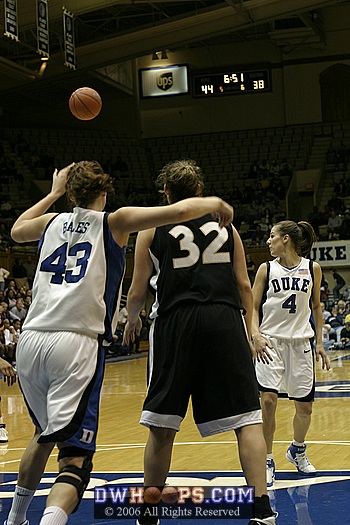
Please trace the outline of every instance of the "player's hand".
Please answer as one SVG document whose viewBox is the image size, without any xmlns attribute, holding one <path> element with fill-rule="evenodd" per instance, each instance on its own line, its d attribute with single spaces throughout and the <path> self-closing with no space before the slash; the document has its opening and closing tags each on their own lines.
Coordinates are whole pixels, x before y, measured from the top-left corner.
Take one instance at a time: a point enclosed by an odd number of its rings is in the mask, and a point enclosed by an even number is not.
<svg viewBox="0 0 350 525">
<path fill-rule="evenodd" d="M 138 317 L 136 321 L 134 323 L 129 320 L 127 322 L 125 326 L 123 336 L 123 340 L 122 344 L 125 345 L 129 345 L 131 341 L 132 342 L 135 342 L 136 335 L 140 335 L 142 324 L 141 319 Z"/>
<path fill-rule="evenodd" d="M 272 349 L 273 347 L 270 342 L 266 340 L 263 336 L 259 335 L 254 337 L 254 348 L 256 353 L 256 357 L 259 363 L 260 362 L 261 362 L 265 364 L 269 364 L 270 361 L 274 361 L 268 349 Z"/>
<path fill-rule="evenodd" d="M 319 362 L 321 356 L 322 369 L 327 371 L 331 369 L 331 366 L 330 361 L 322 344 L 323 343 L 320 343 L 316 345 L 315 353 L 316 355 L 316 361 Z"/>
<path fill-rule="evenodd" d="M 13 385 L 16 381 L 16 372 L 12 365 L 5 360 L 1 358 L 0 359 L 0 371 L 3 376 L 3 379 L 6 384 L 7 381 L 8 386 L 9 386 Z"/>
<path fill-rule="evenodd" d="M 58 171 L 57 168 L 54 170 L 53 177 L 51 192 L 56 194 L 58 197 L 64 195 L 66 191 L 66 181 L 67 175 L 70 169 L 74 164 L 75 163 L 71 163 L 71 164 L 62 169 Z"/>
<path fill-rule="evenodd" d="M 223 227 L 228 225 L 228 224 L 232 223 L 234 215 L 234 211 L 233 207 L 221 199 L 218 200 L 220 200 L 220 204 L 219 208 L 213 215 L 213 216 L 218 222 L 220 228 L 224 228 Z"/>
</svg>

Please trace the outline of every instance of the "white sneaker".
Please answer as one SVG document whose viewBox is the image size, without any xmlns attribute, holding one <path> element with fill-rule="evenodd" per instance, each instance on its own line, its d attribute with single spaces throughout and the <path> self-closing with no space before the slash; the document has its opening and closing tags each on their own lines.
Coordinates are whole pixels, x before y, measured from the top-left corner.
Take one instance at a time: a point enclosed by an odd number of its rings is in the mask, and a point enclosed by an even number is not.
<svg viewBox="0 0 350 525">
<path fill-rule="evenodd" d="M 269 516 L 271 517 L 263 518 L 251 518 L 251 519 L 248 525 L 276 525 L 276 516 Z"/>
<path fill-rule="evenodd" d="M 143 523 L 153 525 L 160 525 L 160 521 L 159 519 L 152 521 L 151 518 L 145 518 L 142 520 L 142 524 L 141 523 L 137 518 L 136 523 L 136 525 L 144 525 L 143 524 Z M 146 521 L 147 520 L 149 521 Z"/>
<path fill-rule="evenodd" d="M 316 469 L 310 462 L 307 457 L 306 452 L 306 443 L 302 447 L 298 447 L 292 444 L 291 444 L 286 454 L 286 457 L 288 461 L 295 465 L 299 473 L 308 476 L 315 476 L 317 473 Z"/>
<path fill-rule="evenodd" d="M 0 443 L 7 443 L 8 441 L 8 433 L 6 429 L 6 425 L 4 424 L 0 424 Z"/>
<path fill-rule="evenodd" d="M 274 460 L 272 459 L 267 459 L 266 464 L 266 477 L 267 487 L 272 487 L 274 483 L 275 479 L 275 467 Z"/>
</svg>

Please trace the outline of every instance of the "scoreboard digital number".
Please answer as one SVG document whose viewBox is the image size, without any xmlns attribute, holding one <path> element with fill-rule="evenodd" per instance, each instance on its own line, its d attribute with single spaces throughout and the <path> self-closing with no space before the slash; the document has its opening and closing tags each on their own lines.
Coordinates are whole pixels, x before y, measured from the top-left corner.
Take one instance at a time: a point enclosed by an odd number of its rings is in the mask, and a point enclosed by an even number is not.
<svg viewBox="0 0 350 525">
<path fill-rule="evenodd" d="M 203 97 L 225 95 L 232 95 L 250 93 L 262 93 L 271 91 L 270 69 L 258 69 L 260 70 L 240 71 L 231 70 L 224 73 L 218 73 L 198 75 L 193 75 L 193 95 L 196 97 Z"/>
</svg>

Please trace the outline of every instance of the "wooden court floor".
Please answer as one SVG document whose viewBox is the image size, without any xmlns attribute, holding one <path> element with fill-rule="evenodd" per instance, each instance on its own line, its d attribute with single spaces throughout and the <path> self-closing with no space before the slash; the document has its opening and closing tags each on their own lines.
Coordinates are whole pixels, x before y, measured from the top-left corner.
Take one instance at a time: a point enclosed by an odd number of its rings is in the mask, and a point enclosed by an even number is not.
<svg viewBox="0 0 350 525">
<path fill-rule="evenodd" d="M 143 473 L 143 453 L 148 431 L 138 423 L 146 390 L 146 356 L 137 359 L 111 363 L 107 362 L 103 390 L 97 451 L 94 460 L 94 471 L 100 473 Z M 350 471 L 350 352 L 343 351 L 328 352 L 332 363 L 332 370 L 328 372 L 321 371 L 320 365 L 316 365 L 316 398 L 311 426 L 307 438 L 309 458 L 319 471 Z M 240 472 L 236 441 L 233 431 L 202 439 L 193 421 L 190 406 L 189 411 L 176 438 L 171 468 L 171 472 Z M 0 493 L 1 491 L 1 476 L 6 479 L 6 473 L 17 473 L 21 456 L 26 445 L 32 436 L 33 428 L 17 384 L 10 388 L 1 382 L 0 389 L 3 416 L 9 435 L 9 444 L 0 445 Z M 291 401 L 280 399 L 278 405 L 274 450 L 277 473 L 277 489 L 280 482 L 278 472 L 295 476 L 296 470 L 285 458 L 285 453 L 292 438 L 292 422 L 294 407 Z M 45 470 L 49 473 L 55 473 L 57 469 L 57 451 L 55 450 Z M 309 525 L 310 521 L 301 522 L 289 521 L 301 525 Z M 347 515 L 350 516 L 350 503 Z"/>
</svg>

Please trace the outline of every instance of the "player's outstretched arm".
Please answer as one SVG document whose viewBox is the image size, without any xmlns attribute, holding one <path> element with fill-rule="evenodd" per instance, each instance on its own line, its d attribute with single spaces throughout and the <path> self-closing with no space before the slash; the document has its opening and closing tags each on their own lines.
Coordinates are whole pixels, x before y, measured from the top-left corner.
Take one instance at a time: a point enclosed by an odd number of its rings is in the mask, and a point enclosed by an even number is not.
<svg viewBox="0 0 350 525">
<path fill-rule="evenodd" d="M 194 197 L 182 200 L 176 203 L 170 205 L 153 207 L 128 207 L 122 208 L 110 214 L 108 220 L 114 237 L 117 243 L 121 246 L 125 245 L 130 233 L 168 224 L 184 222 L 197 218 L 207 214 L 213 214 L 217 215 L 219 226 L 222 227 L 227 225 L 233 221 L 233 208 L 221 199 L 214 196 L 209 197 Z"/>
<path fill-rule="evenodd" d="M 53 216 L 57 214 L 54 213 L 46 214 L 47 210 L 63 195 L 65 194 L 66 180 L 67 174 L 71 165 L 59 170 L 55 169 L 53 176 L 52 186 L 50 192 L 46 196 L 33 206 L 20 215 L 14 224 L 11 230 L 11 237 L 16 242 L 29 242 L 39 240 L 46 225 Z"/>
<path fill-rule="evenodd" d="M 135 335 L 139 335 L 142 327 L 139 313 L 144 306 L 146 301 L 148 290 L 148 283 L 153 271 L 153 263 L 149 254 L 149 248 L 153 240 L 155 229 L 151 229 L 139 233 L 136 242 L 134 260 L 134 265 L 132 282 L 128 292 L 127 301 L 128 321 L 124 329 L 123 344 L 128 344 L 135 339 Z"/>
</svg>

